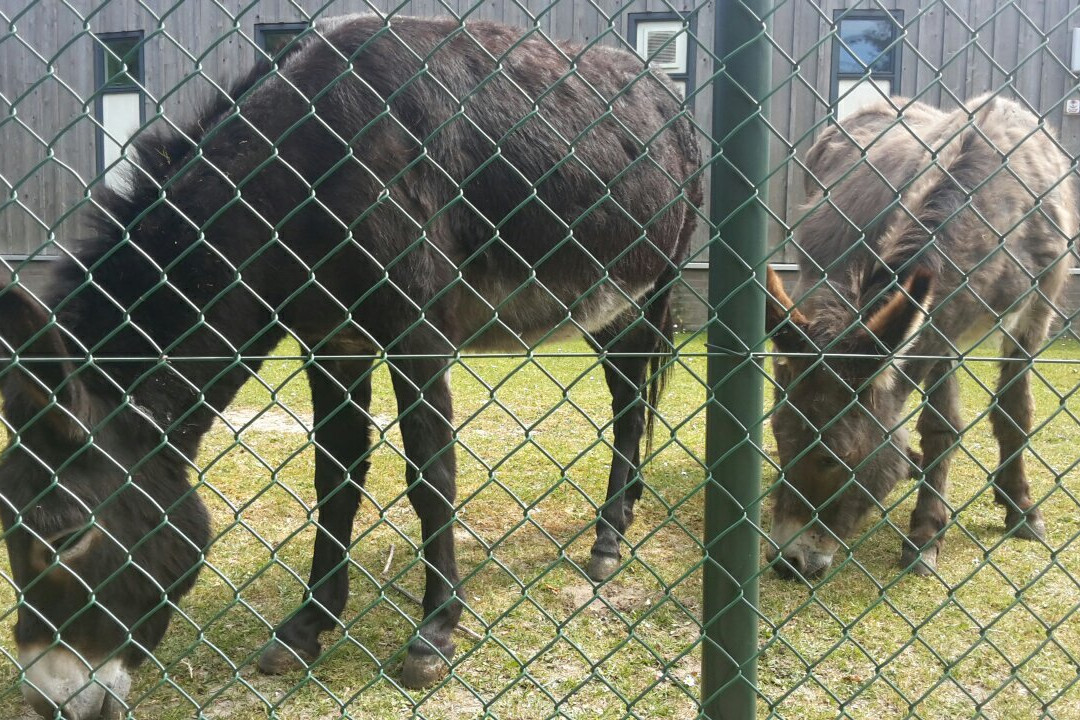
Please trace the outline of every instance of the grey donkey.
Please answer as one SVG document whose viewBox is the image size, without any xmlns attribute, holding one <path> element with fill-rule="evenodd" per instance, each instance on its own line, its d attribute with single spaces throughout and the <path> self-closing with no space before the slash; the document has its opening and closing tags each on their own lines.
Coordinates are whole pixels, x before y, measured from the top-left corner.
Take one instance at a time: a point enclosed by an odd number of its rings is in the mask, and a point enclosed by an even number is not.
<svg viewBox="0 0 1080 720">
<path fill-rule="evenodd" d="M 768 327 L 780 355 L 775 362 L 776 408 L 771 418 L 783 476 L 775 492 L 768 557 L 782 575 L 815 576 L 829 567 L 835 553 L 905 475 L 920 480 L 916 504 L 901 554 L 901 565 L 921 574 L 933 573 L 951 511 L 946 499 L 950 457 L 963 430 L 955 371 L 961 353 L 999 329 L 1002 337 L 1000 375 L 991 410 L 992 426 L 1000 448 L 1000 462 L 992 477 L 996 502 L 1005 507 L 1005 529 L 1016 537 L 1035 540 L 1045 536 L 1043 515 L 1031 498 L 1022 453 L 1032 426 L 1033 404 L 1026 370 L 1044 342 L 1069 269 L 1068 249 L 1078 227 L 1077 190 L 1068 158 L 1038 118 L 1012 100 L 986 96 L 967 101 L 966 108 L 946 113 L 922 103 L 896 99 L 866 108 L 824 132 L 806 157 L 808 213 L 798 237 L 800 280 L 792 301 L 775 272 L 769 275 Z M 921 384 L 926 398 L 917 422 L 922 453 L 911 450 L 904 424 L 906 401 Z"/>
</svg>

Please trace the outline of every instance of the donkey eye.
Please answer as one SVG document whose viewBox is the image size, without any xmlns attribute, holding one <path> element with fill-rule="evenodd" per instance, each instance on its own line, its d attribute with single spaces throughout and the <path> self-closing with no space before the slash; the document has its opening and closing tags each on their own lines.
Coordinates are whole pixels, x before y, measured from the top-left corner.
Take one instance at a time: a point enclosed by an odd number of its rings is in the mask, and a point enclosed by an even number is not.
<svg viewBox="0 0 1080 720">
<path fill-rule="evenodd" d="M 51 538 L 48 541 L 49 545 L 57 552 L 62 552 L 69 549 L 79 541 L 87 532 L 89 528 L 84 528 L 79 530 L 74 531 Z"/>
<path fill-rule="evenodd" d="M 99 534 L 97 526 L 92 525 L 88 527 L 81 527 L 72 531 L 55 535 L 47 540 L 47 544 L 50 548 L 51 555 L 63 560 L 71 560 L 84 554 L 93 544 Z"/>
<path fill-rule="evenodd" d="M 841 463 L 836 457 L 831 454 L 823 454 L 818 457 L 818 464 L 821 469 L 826 470 L 832 469 L 838 467 Z"/>
</svg>

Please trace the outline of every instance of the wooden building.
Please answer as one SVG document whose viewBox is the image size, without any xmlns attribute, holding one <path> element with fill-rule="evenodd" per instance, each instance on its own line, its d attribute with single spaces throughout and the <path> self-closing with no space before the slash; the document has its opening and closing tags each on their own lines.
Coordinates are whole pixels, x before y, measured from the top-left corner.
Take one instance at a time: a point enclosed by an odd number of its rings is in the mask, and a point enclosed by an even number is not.
<svg viewBox="0 0 1080 720">
<path fill-rule="evenodd" d="M 85 232 L 80 215 L 97 182 L 118 182 L 123 141 L 142 124 L 188 118 L 199 102 L 248 67 L 261 52 L 276 52 L 315 17 L 393 9 L 398 14 L 496 19 L 558 39 L 632 47 L 649 56 L 683 85 L 707 154 L 711 153 L 714 3 L 685 0 L 496 0 L 474 3 L 463 0 L 412 0 L 401 4 L 384 0 L 217 0 L 67 0 L 0 0 L 0 145 L 0 258 L 24 282 L 35 287 L 42 268 Z M 769 150 L 773 173 L 768 192 L 774 260 L 782 266 L 791 256 L 782 248 L 796 232 L 803 184 L 799 160 L 826 122 L 868 98 L 882 94 L 915 97 L 946 107 L 983 92 L 1000 92 L 1023 99 L 1055 129 L 1069 154 L 1080 155 L 1080 108 L 1072 115 L 1068 100 L 1080 100 L 1071 47 L 1072 26 L 1080 26 L 1080 10 L 1073 0 L 978 0 L 865 2 L 834 0 L 786 0 L 766 21 L 772 45 L 773 92 L 766 101 L 774 137 Z M 680 294 L 679 313 L 683 327 L 701 326 L 707 316 L 705 284 L 709 228 L 702 222 Z"/>
</svg>

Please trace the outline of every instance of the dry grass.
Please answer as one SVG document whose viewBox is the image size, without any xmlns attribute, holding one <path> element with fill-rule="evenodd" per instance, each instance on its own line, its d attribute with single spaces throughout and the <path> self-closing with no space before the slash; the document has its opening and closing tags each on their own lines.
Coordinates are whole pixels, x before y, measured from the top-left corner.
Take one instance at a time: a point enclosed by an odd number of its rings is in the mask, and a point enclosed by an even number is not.
<svg viewBox="0 0 1080 720">
<path fill-rule="evenodd" d="M 608 400 L 599 368 L 578 343 L 544 350 L 556 357 L 469 360 L 453 374 L 459 438 L 459 553 L 470 608 L 464 621 L 482 640 L 458 634 L 458 664 L 446 685 L 426 693 L 404 692 L 395 682 L 405 643 L 413 631 L 419 608 L 387 585 L 390 578 L 419 594 L 423 574 L 414 562 L 418 523 L 403 495 L 403 466 L 386 371 L 378 372 L 373 410 L 381 426 L 352 555 L 352 592 L 341 630 L 323 636 L 327 654 L 308 672 L 279 677 L 259 676 L 253 662 L 271 632 L 301 601 L 312 541 L 312 454 L 304 424 L 309 423 L 310 403 L 295 361 L 269 360 L 259 374 L 273 392 L 252 381 L 227 417 L 238 433 L 221 424 L 205 439 L 198 479 L 219 536 L 195 590 L 186 598 L 156 658 L 137 674 L 131 697 L 137 718 L 367 718 L 617 718 L 691 718 L 697 714 L 700 619 L 700 551 L 705 364 L 700 341 L 690 339 L 662 407 L 677 436 L 645 468 L 650 485 L 630 534 L 636 555 L 599 593 L 583 575 L 596 509 L 606 483 Z M 961 510 L 940 562 L 941 578 L 900 577 L 895 566 L 900 536 L 914 499 L 909 485 L 892 497 L 898 504 L 816 592 L 766 572 L 762 577 L 761 717 L 806 718 L 982 717 L 1005 718 L 1080 717 L 1080 691 L 1073 687 L 1080 655 L 1080 623 L 1067 620 L 1078 607 L 1077 506 L 1068 492 L 1079 434 L 1073 417 L 1059 411 L 1034 440 L 1033 477 L 1049 522 L 1050 547 L 1000 540 L 1001 517 L 985 484 L 996 453 L 986 420 L 974 425 L 964 438 L 967 455 L 955 462 L 951 500 Z M 1056 397 L 1077 387 L 1080 364 L 1040 365 L 1039 418 L 1077 403 Z M 13 661 L 0 669 L 0 718 L 23 714 Z M 966 415 L 973 418 L 985 406 L 986 392 L 970 379 L 963 384 Z M 16 595 L 5 587 L 0 602 L 12 622 Z M 987 362 L 968 364 L 984 383 L 993 371 Z M 1076 357 L 1076 345 L 1060 344 L 1050 356 Z"/>
</svg>

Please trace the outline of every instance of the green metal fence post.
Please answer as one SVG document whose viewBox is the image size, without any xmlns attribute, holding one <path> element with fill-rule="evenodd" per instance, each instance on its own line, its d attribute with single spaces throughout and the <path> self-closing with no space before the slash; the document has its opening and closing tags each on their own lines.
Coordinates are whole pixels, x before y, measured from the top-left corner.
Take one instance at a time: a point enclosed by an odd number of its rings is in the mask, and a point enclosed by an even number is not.
<svg viewBox="0 0 1080 720">
<path fill-rule="evenodd" d="M 754 275 L 764 259 L 767 217 L 763 200 L 768 166 L 768 138 L 762 99 L 769 91 L 770 73 L 769 51 L 764 20 L 771 0 L 743 0 L 719 3 L 715 16 L 716 79 L 713 94 L 713 164 L 711 170 L 711 217 L 714 233 L 710 248 L 709 299 L 715 314 L 709 325 L 708 381 L 710 390 L 707 418 L 706 458 L 711 479 L 706 488 L 705 529 L 706 560 L 703 575 L 703 618 L 705 636 L 702 657 L 702 709 L 704 718 L 749 720 L 755 716 L 756 683 L 759 522 L 763 377 L 751 355 L 763 342 L 764 294 Z"/>
</svg>

